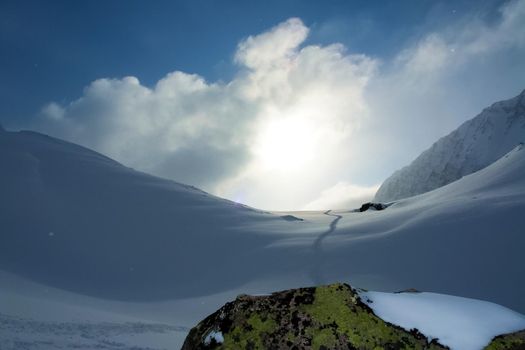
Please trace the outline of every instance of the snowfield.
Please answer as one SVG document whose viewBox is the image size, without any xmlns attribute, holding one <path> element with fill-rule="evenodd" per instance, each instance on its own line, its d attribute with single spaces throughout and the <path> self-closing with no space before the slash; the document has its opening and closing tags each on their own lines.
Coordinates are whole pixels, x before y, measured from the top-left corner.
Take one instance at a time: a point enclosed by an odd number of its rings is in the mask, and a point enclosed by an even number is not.
<svg viewBox="0 0 525 350">
<path fill-rule="evenodd" d="M 525 151 L 522 144 L 486 168 L 430 192 L 395 202 L 385 210 L 361 212 L 347 211 L 268 213 L 215 197 L 197 189 L 135 171 L 88 149 L 36 133 L 0 131 L 0 271 L 0 321 L 2 325 L 1 342 L 17 349 L 71 348 L 73 343 L 84 349 L 104 348 L 147 349 L 176 348 L 182 344 L 186 330 L 239 293 L 260 294 L 289 288 L 340 281 L 371 290 L 389 292 L 413 288 L 423 291 L 485 300 L 525 313 L 525 265 L 522 258 L 525 245 Z M 501 318 L 514 327 L 513 321 L 523 317 L 502 308 Z M 448 339 L 448 334 L 430 327 L 428 335 Z M 380 304 L 382 299 L 375 294 L 370 297 Z M 291 220 L 287 214 L 304 220 Z M 458 343 L 458 349 L 471 349 Z"/>
</svg>

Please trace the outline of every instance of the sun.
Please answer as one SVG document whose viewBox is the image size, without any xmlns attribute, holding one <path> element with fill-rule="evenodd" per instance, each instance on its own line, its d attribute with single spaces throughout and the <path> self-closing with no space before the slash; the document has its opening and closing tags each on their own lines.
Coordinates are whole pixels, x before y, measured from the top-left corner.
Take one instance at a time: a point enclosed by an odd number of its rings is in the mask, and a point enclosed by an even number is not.
<svg viewBox="0 0 525 350">
<path fill-rule="evenodd" d="M 297 116 L 291 116 L 282 118 L 272 118 L 262 126 L 254 146 L 253 151 L 260 166 L 267 170 L 276 170 L 286 172 L 300 170 L 306 167 L 313 157 L 316 150 L 316 134 L 315 125 L 304 118 Z"/>
</svg>

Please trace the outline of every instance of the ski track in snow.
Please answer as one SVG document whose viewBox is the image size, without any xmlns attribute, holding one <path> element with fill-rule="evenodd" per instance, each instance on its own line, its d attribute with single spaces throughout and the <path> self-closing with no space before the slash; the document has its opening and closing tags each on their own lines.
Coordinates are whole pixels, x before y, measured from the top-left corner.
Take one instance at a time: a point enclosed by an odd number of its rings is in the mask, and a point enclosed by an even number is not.
<svg viewBox="0 0 525 350">
<path fill-rule="evenodd" d="M 163 334 L 169 337 L 175 333 L 187 333 L 189 329 L 185 327 L 154 323 L 132 322 L 119 323 L 105 322 L 49 322 L 10 316 L 0 313 L 0 349 L 4 350 L 41 349 L 81 349 L 85 350 L 98 349 L 143 350 L 158 350 L 163 348 L 135 345 L 134 341 L 136 337 L 147 336 L 157 337 Z"/>
<path fill-rule="evenodd" d="M 332 233 L 336 230 L 338 221 L 342 219 L 342 215 L 332 214 L 331 211 L 333 210 L 328 210 L 323 214 L 334 217 L 334 218 L 330 223 L 328 230 L 322 233 L 317 237 L 312 246 L 313 254 L 313 263 L 311 275 L 313 281 L 315 285 L 319 285 L 324 283 L 325 281 L 322 275 L 323 253 L 322 242 L 328 235 Z"/>
</svg>

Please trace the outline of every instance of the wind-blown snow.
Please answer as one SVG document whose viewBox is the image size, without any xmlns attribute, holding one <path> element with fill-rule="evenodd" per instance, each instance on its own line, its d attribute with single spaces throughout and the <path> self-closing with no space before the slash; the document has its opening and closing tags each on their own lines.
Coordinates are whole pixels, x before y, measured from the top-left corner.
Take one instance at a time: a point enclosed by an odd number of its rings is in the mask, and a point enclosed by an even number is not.
<svg viewBox="0 0 525 350">
<path fill-rule="evenodd" d="M 423 193 L 447 184 L 487 166 L 501 157 L 521 142 L 525 142 L 525 90 L 520 95 L 511 99 L 495 103 L 474 118 L 466 122 L 453 132 L 439 140 L 419 156 L 408 166 L 397 171 L 383 182 L 375 196 L 375 201 L 389 202 Z"/>
<path fill-rule="evenodd" d="M 499 305 L 484 301 L 434 293 L 395 293 L 365 292 L 360 295 L 380 318 L 386 321 L 400 326 L 408 330 L 417 329 L 430 339 L 437 338 L 441 344 L 449 346 L 453 350 L 479 350 L 484 348 L 495 336 L 525 329 L 525 316 Z"/>
</svg>

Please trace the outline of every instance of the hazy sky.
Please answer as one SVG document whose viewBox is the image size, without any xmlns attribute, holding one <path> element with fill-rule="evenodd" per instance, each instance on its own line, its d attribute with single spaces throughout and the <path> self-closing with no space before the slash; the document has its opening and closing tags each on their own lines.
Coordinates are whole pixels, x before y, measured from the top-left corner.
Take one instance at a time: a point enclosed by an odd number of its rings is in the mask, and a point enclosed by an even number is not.
<svg viewBox="0 0 525 350">
<path fill-rule="evenodd" d="M 0 122 L 9 129 L 34 129 L 87 146 L 135 168 L 203 188 L 212 193 L 264 209 L 321 209 L 351 207 L 371 197 L 379 184 L 396 169 L 407 164 L 424 149 L 493 102 L 512 97 L 525 88 L 525 0 L 505 1 L 206 1 L 1 1 L 0 6 Z"/>
</svg>

